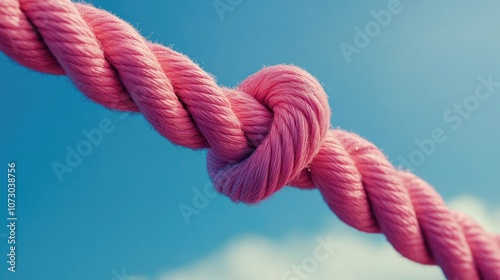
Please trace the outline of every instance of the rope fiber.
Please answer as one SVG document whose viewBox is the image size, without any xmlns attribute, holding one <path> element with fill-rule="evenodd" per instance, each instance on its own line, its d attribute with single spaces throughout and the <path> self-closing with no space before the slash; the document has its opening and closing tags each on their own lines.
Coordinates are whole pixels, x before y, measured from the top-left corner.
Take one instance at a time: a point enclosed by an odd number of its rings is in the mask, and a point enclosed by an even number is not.
<svg viewBox="0 0 500 280">
<path fill-rule="evenodd" d="M 132 26 L 112 14 L 89 5 L 63 0 L 0 0 L 0 50 L 19 64 L 40 72 L 68 76 L 88 98 L 110 109 L 122 111 L 140 112 L 160 134 L 175 144 L 193 149 L 209 149 L 207 156 L 207 168 L 216 190 L 234 200 L 252 204 L 263 200 L 287 185 L 305 189 L 318 189 L 331 210 L 344 222 L 361 231 L 371 233 L 383 233 L 398 252 L 405 257 L 418 263 L 439 265 L 448 279 L 500 279 L 500 235 L 487 232 L 470 217 L 447 208 L 442 198 L 430 185 L 410 172 L 396 169 L 378 148 L 358 135 L 341 130 L 330 128 L 330 110 L 325 92 L 317 80 L 299 67 L 282 65 L 265 68 L 245 80 L 235 89 L 219 87 L 214 78 L 187 57 L 164 46 L 146 41 Z"/>
</svg>

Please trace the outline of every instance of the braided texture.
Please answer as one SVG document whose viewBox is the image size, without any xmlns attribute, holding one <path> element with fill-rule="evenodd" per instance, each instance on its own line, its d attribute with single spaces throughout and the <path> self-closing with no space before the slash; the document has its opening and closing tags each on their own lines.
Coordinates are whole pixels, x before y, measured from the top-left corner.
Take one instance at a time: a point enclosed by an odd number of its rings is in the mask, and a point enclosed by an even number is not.
<svg viewBox="0 0 500 280">
<path fill-rule="evenodd" d="M 214 78 L 185 56 L 166 47 L 146 41 L 134 28 L 114 15 L 86 4 L 78 4 L 63 0 L 0 0 L 0 50 L 18 63 L 37 71 L 58 75 L 67 75 L 87 97 L 104 106 L 113 110 L 140 112 L 160 134 L 175 144 L 194 149 L 209 149 L 207 160 L 208 171 L 216 189 L 233 200 L 248 203 L 256 203 L 268 197 L 286 185 L 307 189 L 317 188 L 333 212 L 344 222 L 361 231 L 372 233 L 383 233 L 398 252 L 410 260 L 423 264 L 438 264 L 448 279 L 500 279 L 500 236 L 486 232 L 471 218 L 447 208 L 439 194 L 424 181 L 409 172 L 396 169 L 376 146 L 353 133 L 330 129 L 330 112 L 326 93 L 315 78 L 300 68 L 284 65 L 265 68 L 245 80 L 238 88 L 232 89 L 219 87 Z"/>
</svg>

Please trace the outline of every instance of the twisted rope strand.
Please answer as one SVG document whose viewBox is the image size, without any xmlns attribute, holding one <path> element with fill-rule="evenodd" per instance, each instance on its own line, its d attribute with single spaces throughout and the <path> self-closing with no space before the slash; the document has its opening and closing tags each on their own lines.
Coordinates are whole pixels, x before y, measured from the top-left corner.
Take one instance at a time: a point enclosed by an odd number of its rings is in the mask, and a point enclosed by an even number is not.
<svg viewBox="0 0 500 280">
<path fill-rule="evenodd" d="M 317 188 L 333 212 L 344 222 L 361 231 L 372 233 L 383 233 L 398 252 L 409 259 L 422 264 L 439 264 L 448 279 L 500 279 L 500 235 L 488 233 L 470 217 L 448 209 L 439 194 L 424 181 L 411 173 L 394 168 L 378 148 L 358 135 L 344 131 L 330 129 L 330 112 L 326 94 L 315 78 L 300 68 L 284 65 L 265 68 L 247 79 L 236 89 L 220 88 L 212 77 L 187 57 L 164 46 L 148 42 L 130 25 L 109 13 L 85 4 L 76 4 L 66 0 L 1 0 L 0 5 L 0 50 L 17 62 L 36 71 L 58 75 L 67 75 L 84 94 L 97 103 L 114 110 L 141 112 L 158 132 L 175 144 L 194 149 L 208 148 L 207 167 L 216 189 L 233 200 L 256 204 L 287 185 L 305 189 Z"/>
</svg>

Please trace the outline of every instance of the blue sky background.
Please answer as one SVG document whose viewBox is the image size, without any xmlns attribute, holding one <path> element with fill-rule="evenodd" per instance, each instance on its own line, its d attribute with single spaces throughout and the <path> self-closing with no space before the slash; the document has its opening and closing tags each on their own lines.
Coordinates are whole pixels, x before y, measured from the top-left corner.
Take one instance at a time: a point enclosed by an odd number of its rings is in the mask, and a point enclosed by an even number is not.
<svg viewBox="0 0 500 280">
<path fill-rule="evenodd" d="M 500 39 L 498 35 L 500 2 L 491 0 L 477 1 L 400 1 L 403 9 L 360 54 L 352 55 L 352 63 L 347 63 L 339 47 L 341 42 L 353 44 L 355 26 L 364 27 L 372 18 L 369 11 L 385 9 L 389 1 L 300 1 L 296 0 L 246 1 L 220 19 L 210 0 L 196 1 L 115 1 L 93 0 L 92 4 L 110 11 L 131 23 L 145 36 L 188 55 L 226 86 L 234 86 L 263 66 L 283 63 L 299 65 L 317 77 L 330 97 L 333 126 L 356 132 L 379 146 L 397 166 L 399 156 L 407 157 L 416 148 L 415 139 L 429 138 L 434 128 L 442 128 L 449 138 L 414 171 L 436 187 L 446 200 L 465 193 L 472 194 L 491 205 L 498 204 L 500 193 L 499 150 L 500 88 L 487 100 L 455 131 L 443 119 L 443 113 L 474 93 L 480 74 L 500 81 Z M 153 130 L 140 115 L 121 120 L 119 115 L 89 101 L 66 78 L 44 75 L 25 69 L 0 54 L 2 101 L 0 105 L 2 132 L 0 162 L 6 169 L 8 161 L 15 160 L 18 166 L 18 271 L 14 274 L 6 272 L 6 239 L 0 242 L 0 275 L 2 279 L 74 279 L 113 279 L 112 271 L 125 267 L 128 273 L 149 276 L 183 266 L 205 256 L 236 236 L 252 233 L 279 240 L 291 233 L 306 234 L 340 223 L 329 210 L 317 191 L 303 191 L 287 188 L 257 206 L 234 204 L 226 197 L 215 197 L 188 226 L 179 212 L 179 203 L 192 204 L 193 188 L 202 189 L 209 181 L 205 166 L 205 153 L 174 146 Z M 81 130 L 96 129 L 103 118 L 109 118 L 115 127 L 82 163 L 59 182 L 51 166 L 53 161 L 64 162 L 67 144 L 74 148 L 84 137 Z M 362 235 L 379 243 L 384 237 Z M 0 201 L 6 201 L 6 190 L 2 188 Z M 0 206 L 2 216 L 6 215 L 6 203 Z M 0 233 L 6 233 L 6 226 L 0 228 Z"/>
</svg>

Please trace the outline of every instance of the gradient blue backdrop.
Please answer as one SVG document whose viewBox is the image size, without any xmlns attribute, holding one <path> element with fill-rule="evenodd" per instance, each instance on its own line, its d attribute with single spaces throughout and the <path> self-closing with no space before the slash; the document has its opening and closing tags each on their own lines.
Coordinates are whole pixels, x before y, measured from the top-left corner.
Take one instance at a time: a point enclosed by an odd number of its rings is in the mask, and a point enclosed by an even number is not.
<svg viewBox="0 0 500 280">
<path fill-rule="evenodd" d="M 354 27 L 362 27 L 373 18 L 369 11 L 384 9 L 389 1 L 284 1 L 244 1 L 220 20 L 210 0 L 196 1 L 115 1 L 93 0 L 94 5 L 110 11 L 131 23 L 148 39 L 162 43 L 188 55 L 216 77 L 221 85 L 234 86 L 263 66 L 284 63 L 299 65 L 317 77 L 325 87 L 333 111 L 332 125 L 358 133 L 378 145 L 396 165 L 398 156 L 407 157 L 416 147 L 413 141 L 429 137 L 434 128 L 444 128 L 449 138 L 414 171 L 434 185 L 446 200 L 468 192 L 491 204 L 497 204 L 500 196 L 499 148 L 500 92 L 492 95 L 458 130 L 452 130 L 442 117 L 444 112 L 473 93 L 479 75 L 491 75 L 500 81 L 500 39 L 498 34 L 500 2 L 491 0 L 479 1 L 402 1 L 403 11 L 348 64 L 339 47 L 340 42 L 353 43 Z M 89 101 L 64 77 L 49 76 L 29 71 L 0 54 L 1 89 L 0 120 L 2 129 L 0 163 L 5 173 L 8 160 L 16 160 L 18 167 L 18 272 L 14 274 L 6 272 L 6 239 L 0 242 L 0 275 L 2 279 L 45 279 L 58 280 L 111 279 L 113 270 L 120 271 L 124 266 L 128 273 L 150 276 L 188 264 L 217 249 L 228 240 L 243 233 L 257 233 L 277 240 L 289 234 L 314 232 L 338 221 L 323 202 L 317 191 L 301 191 L 287 188 L 257 206 L 234 204 L 224 197 L 217 197 L 187 226 L 178 209 L 180 203 L 191 204 L 193 188 L 202 189 L 209 181 L 205 167 L 205 152 L 192 151 L 174 146 L 160 136 L 139 115 L 120 120 L 119 115 Z M 81 164 L 59 182 L 51 166 L 52 161 L 64 162 L 67 144 L 74 148 L 84 137 L 80 131 L 97 128 L 102 118 L 109 118 L 115 127 Z M 0 205 L 2 217 L 6 215 L 7 204 Z M 0 200 L 6 202 L 5 185 Z M 6 233 L 6 227 L 0 225 L 0 233 Z"/>
</svg>

